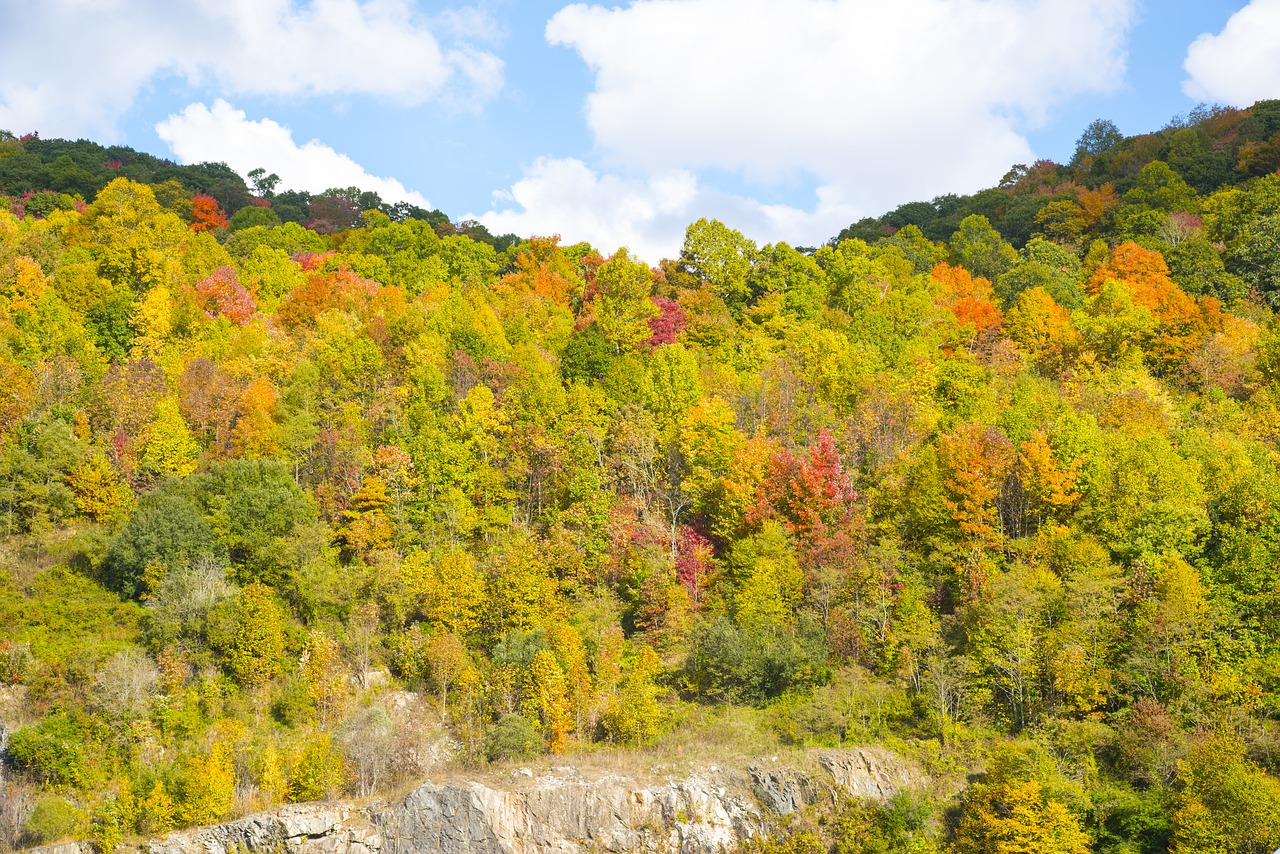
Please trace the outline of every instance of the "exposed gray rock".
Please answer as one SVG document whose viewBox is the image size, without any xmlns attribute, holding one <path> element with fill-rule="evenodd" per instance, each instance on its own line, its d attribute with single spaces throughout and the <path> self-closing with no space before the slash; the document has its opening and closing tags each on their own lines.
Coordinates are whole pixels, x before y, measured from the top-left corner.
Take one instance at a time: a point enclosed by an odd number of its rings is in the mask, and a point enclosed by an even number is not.
<svg viewBox="0 0 1280 854">
<path fill-rule="evenodd" d="M 640 852 L 659 854 L 724 854 L 767 828 L 764 812 L 786 815 L 842 791 L 848 795 L 884 800 L 903 789 L 923 785 L 924 777 L 892 752 L 877 747 L 825 752 L 818 759 L 831 776 L 806 774 L 773 761 L 750 764 L 745 775 L 712 767 L 681 779 L 646 783 L 613 774 L 590 780 L 567 766 L 537 775 L 525 768 L 513 774 L 511 785 L 425 782 L 397 805 L 362 808 L 340 805 L 295 805 L 221 825 L 176 833 L 142 846 L 146 854 L 466 854 L 586 854 Z M 40 854 L 89 854 L 87 847 L 60 846 Z"/>
<path fill-rule="evenodd" d="M 768 769 L 755 763 L 747 768 L 752 781 L 753 792 L 762 805 L 778 815 L 788 815 L 804 808 L 809 801 L 805 793 L 805 782 L 801 776 L 788 769 Z"/>
<path fill-rule="evenodd" d="M 920 787 L 924 782 L 923 773 L 904 762 L 902 758 L 887 749 L 878 747 L 859 747 L 845 750 L 827 752 L 821 755 L 819 762 L 832 775 L 836 784 L 850 796 L 883 801 L 906 789 Z"/>
<path fill-rule="evenodd" d="M 648 850 L 712 854 L 728 850 L 760 829 L 759 815 L 744 797 L 699 777 L 647 787 L 614 775 L 591 782 L 572 774 L 537 778 L 521 788 L 500 791 L 477 783 L 440 787 L 427 783 L 409 796 L 399 807 L 374 816 L 391 854 L 418 854 L 427 852 L 501 854 L 578 854 L 589 851 L 623 852 Z"/>
<path fill-rule="evenodd" d="M 92 846 L 86 842 L 71 842 L 31 849 L 29 854 L 92 854 Z"/>
<path fill-rule="evenodd" d="M 382 838 L 364 811 L 351 808 L 313 805 L 297 805 L 282 808 L 274 813 L 263 813 L 225 824 L 172 834 L 147 846 L 152 854 L 226 854 L 233 851 L 264 852 L 288 851 L 292 854 L 371 854 L 384 848 Z"/>
</svg>

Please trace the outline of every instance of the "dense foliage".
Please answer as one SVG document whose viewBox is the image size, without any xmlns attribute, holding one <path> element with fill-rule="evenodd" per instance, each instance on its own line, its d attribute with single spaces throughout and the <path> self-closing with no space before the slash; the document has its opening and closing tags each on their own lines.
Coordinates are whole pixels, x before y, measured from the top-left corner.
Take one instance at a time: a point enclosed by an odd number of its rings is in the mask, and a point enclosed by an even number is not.
<svg viewBox="0 0 1280 854">
<path fill-rule="evenodd" d="M 125 838 L 339 791 L 365 796 L 421 773 L 434 736 L 447 730 L 464 764 L 619 746 L 651 746 L 692 715 L 745 704 L 783 746 L 886 743 L 965 785 L 959 797 L 844 806 L 757 847 L 766 851 L 1270 852 L 1280 841 L 1280 374 L 1280 102 L 1245 110 L 1202 110 L 1154 135 L 1125 139 L 1104 121 L 1089 127 L 1071 164 L 1016 167 L 997 188 L 864 219 L 818 250 L 762 245 L 714 220 L 691 224 L 680 257 L 657 266 L 552 238 L 509 239 L 354 191 L 274 195 L 274 175 L 252 174 L 253 190 L 222 166 L 179 167 L 125 150 L 33 139 L 0 142 L 0 388 L 0 512 L 6 557 L 0 579 L 0 719 L 8 728 L 0 843 L 19 846 L 88 832 L 105 851 Z"/>
</svg>

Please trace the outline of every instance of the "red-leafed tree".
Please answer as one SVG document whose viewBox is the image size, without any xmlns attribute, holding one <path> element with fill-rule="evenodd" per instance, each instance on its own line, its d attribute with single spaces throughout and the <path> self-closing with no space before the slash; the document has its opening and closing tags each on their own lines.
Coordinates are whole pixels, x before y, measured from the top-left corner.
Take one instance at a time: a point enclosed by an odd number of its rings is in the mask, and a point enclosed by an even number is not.
<svg viewBox="0 0 1280 854">
<path fill-rule="evenodd" d="M 824 599 L 829 600 L 853 569 L 861 540 L 863 521 L 857 502 L 859 498 L 844 467 L 834 439 L 824 428 L 803 458 L 797 458 L 786 449 L 774 455 L 758 491 L 756 507 L 748 515 L 748 524 L 756 524 L 771 519 L 780 520 L 795 540 L 810 590 L 825 589 Z"/>
<path fill-rule="evenodd" d="M 648 319 L 648 325 L 651 335 L 645 345 L 647 349 L 651 351 L 655 348 L 666 344 L 674 343 L 677 337 L 687 324 L 687 319 L 685 311 L 676 301 L 663 297 L 652 297 L 651 300 L 658 309 L 660 313 Z"/>
<path fill-rule="evenodd" d="M 191 230 L 196 232 L 220 230 L 228 226 L 229 220 L 225 213 L 219 208 L 217 200 L 207 194 L 196 194 L 192 200 L 192 216 L 193 220 L 190 226 Z"/>
<path fill-rule="evenodd" d="M 700 606 L 705 598 L 707 588 L 715 571 L 714 555 L 711 542 L 689 526 L 682 526 L 678 540 L 675 569 L 677 581 L 688 591 L 690 603 L 696 609 Z"/>
<path fill-rule="evenodd" d="M 833 437 L 825 428 L 803 458 L 798 459 L 785 449 L 774 456 L 761 488 L 755 515 L 760 519 L 781 518 L 792 534 L 798 537 L 828 536 L 834 530 L 848 525 L 855 514 L 855 503 L 858 497 L 846 472 Z"/>
<path fill-rule="evenodd" d="M 225 266 L 216 270 L 195 287 L 201 307 L 210 317 L 222 316 L 238 325 L 243 325 L 251 318 L 256 308 L 252 295 L 241 285 L 233 267 Z"/>
<path fill-rule="evenodd" d="M 304 252 L 294 255 L 291 259 L 300 266 L 303 272 L 312 272 L 320 269 L 335 254 L 332 250 L 320 252 Z"/>
<path fill-rule="evenodd" d="M 962 267 L 940 263 L 931 271 L 932 278 L 940 284 L 941 288 L 936 300 L 950 310 L 959 326 L 972 328 L 974 338 L 1000 326 L 1003 316 L 1002 312 L 992 301 L 993 289 L 990 281 L 984 277 L 975 277 Z"/>
</svg>

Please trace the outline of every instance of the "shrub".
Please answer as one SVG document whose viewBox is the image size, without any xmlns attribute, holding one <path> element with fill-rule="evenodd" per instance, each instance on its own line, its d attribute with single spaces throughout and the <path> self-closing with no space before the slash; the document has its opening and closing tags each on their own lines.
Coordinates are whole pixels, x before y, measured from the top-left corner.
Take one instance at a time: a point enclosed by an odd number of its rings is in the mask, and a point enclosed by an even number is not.
<svg viewBox="0 0 1280 854">
<path fill-rule="evenodd" d="M 484 755 L 489 762 L 528 760 L 540 754 L 543 748 L 543 739 L 536 726 L 523 715 L 515 714 L 507 714 L 491 727 L 485 738 L 484 747 Z"/>
<path fill-rule="evenodd" d="M 85 813 L 63 798 L 51 794 L 42 796 L 36 801 L 24 825 L 24 842 L 29 845 L 39 845 L 51 843 L 61 839 L 82 834 L 85 828 Z"/>
<path fill-rule="evenodd" d="M 21 728 L 11 736 L 7 748 L 7 757 L 14 766 L 32 775 L 38 782 L 57 785 L 77 786 L 85 781 L 86 771 L 82 749 L 83 734 L 79 725 L 72 718 L 56 712 L 33 726 Z"/>
</svg>

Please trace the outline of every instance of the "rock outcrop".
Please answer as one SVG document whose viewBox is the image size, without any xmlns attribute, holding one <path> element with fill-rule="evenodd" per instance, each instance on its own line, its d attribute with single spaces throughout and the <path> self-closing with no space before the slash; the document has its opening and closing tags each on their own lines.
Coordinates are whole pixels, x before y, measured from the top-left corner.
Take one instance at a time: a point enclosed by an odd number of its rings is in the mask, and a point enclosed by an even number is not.
<svg viewBox="0 0 1280 854">
<path fill-rule="evenodd" d="M 920 773 L 891 751 L 878 747 L 860 747 L 848 750 L 829 751 L 821 755 L 819 762 L 834 779 L 835 784 L 847 795 L 858 798 L 876 800 L 887 800 L 899 791 L 920 786 L 922 779 Z"/>
<path fill-rule="evenodd" d="M 179 832 L 140 847 L 149 854 L 425 854 L 579 854 L 641 852 L 680 854 L 723 854 L 766 828 L 770 814 L 787 815 L 823 798 L 843 794 L 884 800 L 903 788 L 921 786 L 925 781 L 920 773 L 891 752 L 876 747 L 822 753 L 817 760 L 826 773 L 805 773 L 770 760 L 750 764 L 745 773 L 711 767 L 677 780 L 649 784 L 611 773 L 589 780 L 575 769 L 563 768 L 537 775 L 525 770 L 510 784 L 424 783 L 395 806 L 294 805 L 220 825 Z M 63 846 L 62 850 L 46 849 L 39 854 L 83 854 Z"/>
<path fill-rule="evenodd" d="M 384 849 L 384 840 L 366 812 L 348 807 L 333 807 L 318 805 L 292 805 L 271 813 L 262 813 L 229 823 L 174 834 L 145 846 L 153 854 L 229 854 L 233 852 L 289 852 L 293 854 L 372 854 Z"/>
<path fill-rule="evenodd" d="M 373 816 L 383 833 L 387 854 L 422 854 L 426 852 L 479 852 L 483 854 L 580 854 L 587 851 L 629 852 L 634 851 L 723 852 L 760 830 L 760 814 L 748 798 L 701 776 L 654 786 L 639 786 L 623 777 L 609 776 L 590 782 L 572 772 L 540 778 L 529 785 L 505 792 L 474 783 L 461 786 L 422 785 L 397 807 Z"/>
</svg>

